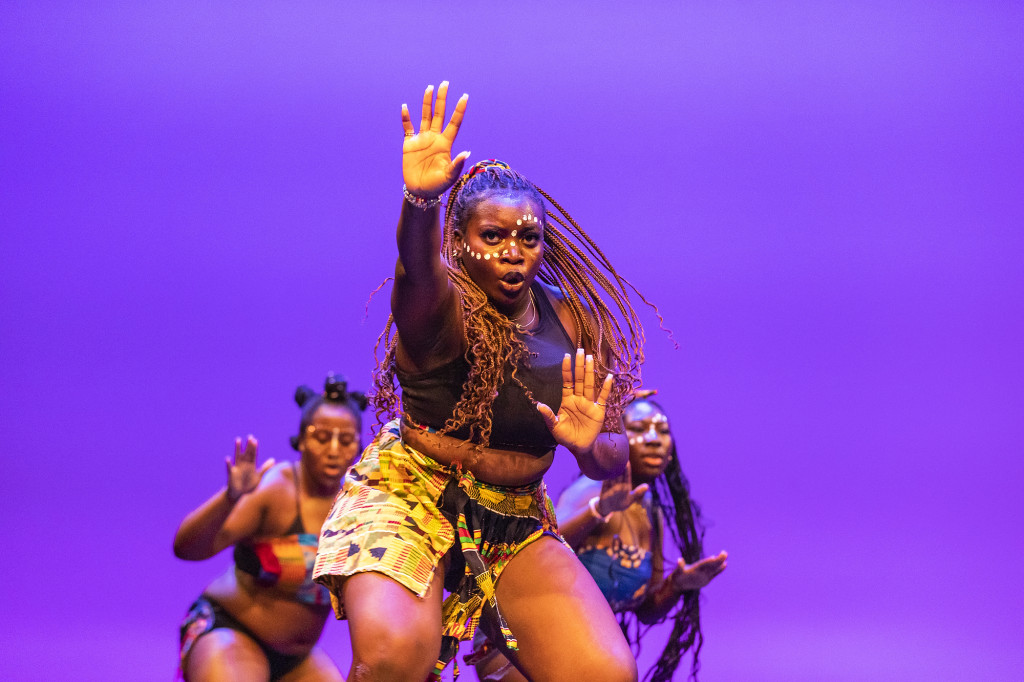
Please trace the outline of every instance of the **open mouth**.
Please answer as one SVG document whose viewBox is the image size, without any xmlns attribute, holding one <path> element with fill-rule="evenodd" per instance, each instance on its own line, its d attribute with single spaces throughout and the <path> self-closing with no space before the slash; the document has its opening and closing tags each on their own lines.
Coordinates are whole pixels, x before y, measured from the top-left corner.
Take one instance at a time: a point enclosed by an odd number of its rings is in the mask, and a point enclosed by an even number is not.
<svg viewBox="0 0 1024 682">
<path fill-rule="evenodd" d="M 508 284 L 518 284 L 524 281 L 524 276 L 521 272 L 517 271 L 511 271 L 504 274 L 500 280 Z"/>
<path fill-rule="evenodd" d="M 641 460 L 648 466 L 654 468 L 661 467 L 665 460 L 664 456 L 657 454 L 645 454 L 641 456 Z"/>
</svg>

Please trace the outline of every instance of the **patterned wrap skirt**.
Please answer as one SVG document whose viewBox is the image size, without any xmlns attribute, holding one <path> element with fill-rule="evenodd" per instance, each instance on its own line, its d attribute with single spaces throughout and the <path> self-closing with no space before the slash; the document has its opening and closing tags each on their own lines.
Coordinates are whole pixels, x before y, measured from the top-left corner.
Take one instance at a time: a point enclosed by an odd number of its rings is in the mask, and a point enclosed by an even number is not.
<svg viewBox="0 0 1024 682">
<path fill-rule="evenodd" d="M 444 583 L 449 594 L 442 604 L 442 647 L 434 677 L 456 656 L 459 642 L 473 637 L 486 602 L 491 605 L 508 648 L 516 650 L 516 640 L 501 615 L 495 596 L 495 584 L 505 566 L 517 552 L 546 534 L 563 541 L 557 530 L 553 506 L 542 481 L 525 487 L 511 488 L 484 484 L 457 466 L 444 466 L 402 442 L 399 420 L 387 423 L 356 465 L 350 468 L 321 533 L 313 575 L 314 580 L 328 588 L 336 617 L 345 618 L 342 589 L 345 578 L 360 572 L 375 571 L 393 579 L 420 597 L 424 597 L 438 566 L 449 551 L 449 564 Z"/>
</svg>

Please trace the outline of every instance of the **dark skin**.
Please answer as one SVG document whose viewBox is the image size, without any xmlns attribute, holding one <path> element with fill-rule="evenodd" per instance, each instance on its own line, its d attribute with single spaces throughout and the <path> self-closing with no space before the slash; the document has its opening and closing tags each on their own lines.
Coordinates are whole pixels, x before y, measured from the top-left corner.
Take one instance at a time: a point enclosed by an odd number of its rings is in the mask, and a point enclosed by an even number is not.
<svg viewBox="0 0 1024 682">
<path fill-rule="evenodd" d="M 626 544 L 637 546 L 652 552 L 652 575 L 646 598 L 635 610 L 642 623 L 656 623 L 667 615 L 687 590 L 701 589 L 726 568 L 727 553 L 723 552 L 688 565 L 682 558 L 668 575 L 664 575 L 664 560 L 662 545 L 664 535 L 663 520 L 644 500 L 644 494 L 668 466 L 672 442 L 667 416 L 650 403 L 638 400 L 630 404 L 624 412 L 624 423 L 630 446 L 630 461 L 623 475 L 600 482 L 581 477 L 562 494 L 556 510 L 563 536 L 575 550 L 587 545 L 608 546 L 616 535 Z M 499 651 L 476 665 L 479 680 L 513 682 L 527 679 L 518 671 L 507 665 L 508 661 Z M 595 507 L 600 515 L 611 517 L 605 523 L 589 509 L 589 500 L 598 497 Z"/>
<path fill-rule="evenodd" d="M 681 558 L 668 576 L 663 576 L 664 564 L 662 545 L 664 534 L 663 521 L 644 500 L 644 495 L 657 477 L 662 475 L 669 463 L 672 439 L 667 416 L 650 403 L 639 400 L 629 404 L 624 413 L 624 422 L 630 445 L 630 463 L 621 476 L 598 483 L 581 478 L 560 497 L 556 513 L 563 521 L 561 528 L 568 542 L 576 549 L 586 545 L 607 546 L 617 534 L 624 544 L 637 546 L 652 552 L 652 578 L 648 588 L 648 598 L 635 610 L 642 623 L 653 623 L 664 617 L 678 601 L 686 590 L 701 589 L 726 568 L 726 551 L 687 565 Z M 599 514 L 612 516 L 605 524 L 589 510 L 589 500 L 596 495 L 600 498 L 595 505 Z"/>
<path fill-rule="evenodd" d="M 205 560 L 240 542 L 281 537 L 293 523 L 298 505 L 304 528 L 315 532 L 327 517 L 345 471 L 360 452 L 356 416 L 346 407 L 324 403 L 313 414 L 310 425 L 299 437 L 300 462 L 294 470 L 291 463 L 275 464 L 273 458 L 257 466 L 258 443 L 254 437 L 236 440 L 234 457 L 227 458 L 227 485 L 186 517 L 175 535 L 174 555 L 187 560 Z M 329 605 L 313 606 L 296 601 L 291 595 L 257 583 L 253 577 L 232 567 L 208 585 L 202 594 L 215 600 L 259 638 L 280 653 L 309 656 L 282 679 L 288 682 L 343 679 L 337 667 L 317 644 L 330 610 Z M 217 628 L 198 638 L 190 650 L 183 673 L 190 682 L 209 680 L 270 680 L 266 656 L 255 641 L 244 633 L 225 628 Z"/>
<path fill-rule="evenodd" d="M 636 679 L 635 661 L 603 597 L 570 550 L 551 537 L 542 537 L 511 558 L 496 586 L 500 608 L 521 647 L 509 657 L 532 680 L 565 680 L 585 676 L 595 681 Z M 398 330 L 397 363 L 404 372 L 422 372 L 442 366 L 465 352 L 462 310 L 459 290 L 452 284 L 440 256 L 442 233 L 438 208 L 420 208 L 404 201 L 397 231 L 399 253 L 391 307 Z M 342 590 L 352 638 L 354 660 L 350 680 L 425 679 L 439 654 L 443 566 L 439 568 L 425 598 L 418 597 L 380 573 L 359 573 L 347 579 Z M 481 201 L 454 237 L 472 279 L 487 293 L 490 305 L 528 329 L 533 328 L 530 287 L 543 260 L 543 222 L 531 223 L 524 239 L 521 216 L 544 214 L 530 197 L 495 195 Z M 627 461 L 628 447 L 624 435 L 603 432 L 604 413 L 612 379 L 595 387 L 594 360 L 581 349 L 574 356 L 566 355 L 562 368 L 562 402 L 557 414 L 545 405 L 537 407 L 557 442 L 571 452 L 584 470 L 601 479 L 620 473 Z M 434 105 L 432 86 L 424 94 L 418 133 L 407 108 L 403 104 L 403 176 L 409 192 L 425 199 L 439 196 L 457 180 L 469 152 L 451 156 L 451 149 L 466 110 L 467 95 L 459 99 L 448 125 L 444 125 L 447 83 L 441 83 Z M 458 439 L 402 428 L 409 444 L 444 465 L 459 463 L 482 481 L 510 487 L 538 481 L 550 465 L 554 454 L 468 448 Z M 572 338 L 576 329 L 564 300 L 550 292 L 545 293 Z M 481 626 L 490 631 L 494 625 L 485 613 Z M 566 649 L 583 652 L 580 657 L 565 657 Z M 596 640 L 604 644 L 600 649 L 588 645 Z"/>
</svg>

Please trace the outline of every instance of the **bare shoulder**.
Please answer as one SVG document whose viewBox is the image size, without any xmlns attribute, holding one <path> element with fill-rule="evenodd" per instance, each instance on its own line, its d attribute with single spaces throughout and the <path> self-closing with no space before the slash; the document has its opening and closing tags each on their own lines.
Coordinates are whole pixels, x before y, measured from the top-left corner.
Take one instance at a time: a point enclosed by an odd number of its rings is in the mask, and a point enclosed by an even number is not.
<svg viewBox="0 0 1024 682">
<path fill-rule="evenodd" d="M 538 281 L 541 289 L 557 315 L 560 323 L 571 339 L 577 336 L 577 326 L 574 314 L 569 300 L 560 288 Z"/>
<path fill-rule="evenodd" d="M 555 310 L 564 328 L 571 338 L 578 336 L 580 332 L 577 326 L 576 315 L 571 302 L 564 292 L 559 288 L 542 282 L 538 282 Z M 581 308 L 584 315 L 592 328 L 596 328 L 597 324 L 596 317 L 586 301 L 579 300 L 578 304 Z"/>
<path fill-rule="evenodd" d="M 259 498 L 265 505 L 270 506 L 283 502 L 288 502 L 290 506 L 294 504 L 294 492 L 296 488 L 294 462 L 286 460 L 276 463 L 264 475 L 253 495 Z"/>
</svg>

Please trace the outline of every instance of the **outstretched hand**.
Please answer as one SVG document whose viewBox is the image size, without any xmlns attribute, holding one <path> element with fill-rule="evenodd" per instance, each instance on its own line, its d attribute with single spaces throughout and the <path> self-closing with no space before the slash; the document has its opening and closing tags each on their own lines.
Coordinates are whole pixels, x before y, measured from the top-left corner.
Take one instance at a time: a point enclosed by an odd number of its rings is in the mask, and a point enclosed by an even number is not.
<svg viewBox="0 0 1024 682">
<path fill-rule="evenodd" d="M 273 458 L 269 459 L 257 470 L 256 465 L 258 442 L 255 437 L 250 434 L 247 438 L 244 450 L 243 451 L 241 438 L 235 438 L 235 450 L 233 458 L 225 458 L 228 479 L 227 492 L 230 499 L 235 502 L 243 495 L 251 492 L 256 489 L 263 476 L 276 463 Z"/>
<path fill-rule="evenodd" d="M 594 362 L 593 355 L 584 355 L 584 349 L 579 348 L 572 362 L 570 354 L 566 353 L 562 363 L 562 395 L 560 408 L 557 415 L 546 404 L 538 403 L 537 407 L 557 443 L 567 448 L 576 456 L 590 451 L 603 427 L 607 402 L 614 379 L 612 374 L 608 374 L 596 398 Z"/>
<path fill-rule="evenodd" d="M 605 517 L 610 513 L 626 510 L 645 494 L 650 486 L 646 483 L 640 484 L 636 488 L 632 488 L 631 467 L 628 461 L 624 472 L 619 476 L 603 481 L 599 499 L 596 505 L 598 513 Z"/>
<path fill-rule="evenodd" d="M 726 568 L 727 553 L 723 551 L 715 556 L 702 559 L 692 564 L 686 564 L 684 559 L 679 559 L 676 567 L 669 578 L 673 586 L 680 592 L 701 589 Z"/>
<path fill-rule="evenodd" d="M 460 152 L 455 158 L 451 158 L 451 150 L 463 118 L 469 94 L 462 94 L 448 123 L 442 130 L 445 115 L 448 81 L 443 81 L 438 88 L 436 104 L 433 100 L 434 86 L 428 86 L 423 97 L 419 133 L 414 130 L 408 106 L 402 104 L 402 122 L 405 135 L 402 160 L 403 177 L 407 190 L 414 195 L 426 199 L 431 199 L 441 195 L 456 181 L 470 152 Z"/>
</svg>

